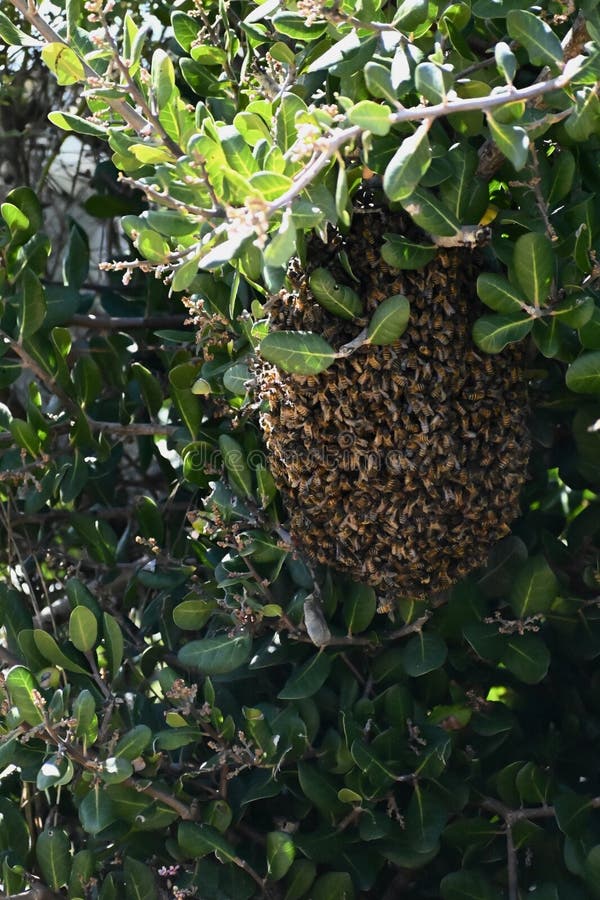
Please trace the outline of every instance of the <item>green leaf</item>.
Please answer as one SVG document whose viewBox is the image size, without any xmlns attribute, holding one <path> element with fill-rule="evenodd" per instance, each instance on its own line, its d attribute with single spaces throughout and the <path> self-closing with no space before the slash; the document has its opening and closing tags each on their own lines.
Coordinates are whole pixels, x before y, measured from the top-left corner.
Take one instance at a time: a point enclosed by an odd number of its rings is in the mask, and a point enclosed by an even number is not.
<svg viewBox="0 0 600 900">
<path fill-rule="evenodd" d="M 258 165 L 248 145 L 242 136 L 233 125 L 228 125 L 219 127 L 218 133 L 222 149 L 229 166 L 236 172 L 247 178 L 258 171 Z"/>
<path fill-rule="evenodd" d="M 289 870 L 287 882 L 287 889 L 285 894 L 283 900 L 300 900 L 306 895 L 315 879 L 316 873 L 316 865 L 310 860 L 301 858 L 295 861 Z"/>
<path fill-rule="evenodd" d="M 277 695 L 278 699 L 292 700 L 310 697 L 320 689 L 328 677 L 332 667 L 332 658 L 321 652 L 316 653 L 306 662 L 293 672 Z"/>
<path fill-rule="evenodd" d="M 537 307 L 545 305 L 550 291 L 554 274 L 554 254 L 550 240 L 545 235 L 531 232 L 518 238 L 515 244 L 513 260 L 515 274 L 520 286 L 531 303 Z"/>
<path fill-rule="evenodd" d="M 246 662 L 250 654 L 252 641 L 250 635 L 244 631 L 233 636 L 225 635 L 190 642 L 182 647 L 178 653 L 178 660 L 183 666 L 199 670 L 208 675 L 225 674 L 231 672 Z"/>
<path fill-rule="evenodd" d="M 522 619 L 528 616 L 548 612 L 558 592 L 558 581 L 556 577 L 543 556 L 535 556 L 529 558 L 519 569 L 514 577 L 510 593 L 510 603 L 516 616 Z"/>
<path fill-rule="evenodd" d="M 590 798 L 566 791 L 553 798 L 557 825 L 564 834 L 573 838 L 579 838 L 584 834 L 592 805 Z"/>
<path fill-rule="evenodd" d="M 216 601 L 199 597 L 192 599 L 188 599 L 183 601 L 176 606 L 173 611 L 173 619 L 178 628 L 185 630 L 199 630 L 207 623 L 217 606 Z"/>
<path fill-rule="evenodd" d="M 523 305 L 528 301 L 516 291 L 507 279 L 502 276 L 490 273 L 482 273 L 477 280 L 477 293 L 482 302 L 498 313 L 509 315 L 521 313 Z"/>
<path fill-rule="evenodd" d="M 382 346 L 390 344 L 397 340 L 404 332 L 408 326 L 410 314 L 410 304 L 405 296 L 398 294 L 387 298 L 378 306 L 370 320 L 367 331 L 367 341 L 373 345 Z"/>
<path fill-rule="evenodd" d="M 369 780 L 378 791 L 382 791 L 388 788 L 396 779 L 395 775 L 381 760 L 370 746 L 366 744 L 360 739 L 357 739 L 352 742 L 350 749 L 351 756 L 361 771 Z"/>
<path fill-rule="evenodd" d="M 403 0 L 394 15 L 392 23 L 397 29 L 407 34 L 409 34 L 428 20 L 429 5 L 428 0 Z"/>
<path fill-rule="evenodd" d="M 353 582 L 344 601 L 343 608 L 344 619 L 349 635 L 361 633 L 369 627 L 376 613 L 377 601 L 375 590 L 371 587 Z"/>
<path fill-rule="evenodd" d="M 66 670 L 80 674 L 89 675 L 89 671 L 77 663 L 64 653 L 53 636 L 41 629 L 34 629 L 33 635 L 36 647 L 45 659 L 52 663 Z"/>
<path fill-rule="evenodd" d="M 343 803 L 338 799 L 337 790 L 329 776 L 324 773 L 313 763 L 304 760 L 300 760 L 297 767 L 300 788 L 307 797 L 325 817 L 329 821 L 339 815 L 343 815 L 347 809 Z"/>
<path fill-rule="evenodd" d="M 85 606 L 77 606 L 71 613 L 69 620 L 69 636 L 71 641 L 76 648 L 82 652 L 90 651 L 94 648 L 97 639 L 98 629 L 96 618 L 92 612 Z"/>
<path fill-rule="evenodd" d="M 383 180 L 384 191 L 392 201 L 400 201 L 408 197 L 412 194 L 431 164 L 432 152 L 428 136 L 428 128 L 422 125 L 416 130 L 414 134 L 404 139 L 402 143 L 386 167 Z"/>
<path fill-rule="evenodd" d="M 532 63 L 539 66 L 556 64 L 563 60 L 563 52 L 560 40 L 547 23 L 540 17 L 526 10 L 516 9 L 508 12 L 506 19 L 508 32 L 511 38 L 519 42 L 526 50 Z"/>
<path fill-rule="evenodd" d="M 83 64 L 73 49 L 72 49 L 62 42 L 48 43 L 42 50 L 42 58 L 44 62 L 56 77 L 59 85 L 65 86 L 84 80 L 85 76 L 85 72 Z"/>
<path fill-rule="evenodd" d="M 568 388 L 575 393 L 590 394 L 600 393 L 600 350 L 596 350 L 583 353 L 573 362 L 569 366 L 566 373 L 566 383 Z"/>
<path fill-rule="evenodd" d="M 57 787 L 68 783 L 72 780 L 74 773 L 74 768 L 73 764 L 69 758 L 63 755 L 53 754 L 44 761 L 38 773 L 36 780 L 36 786 L 39 791 L 43 791 L 51 787 Z"/>
<path fill-rule="evenodd" d="M 166 263 L 170 250 L 168 242 L 155 231 L 148 229 L 142 229 L 138 234 L 134 242 L 141 255 L 151 263 Z"/>
<path fill-rule="evenodd" d="M 51 123 L 62 130 L 69 131 L 98 138 L 106 138 L 106 129 L 80 116 L 67 112 L 53 111 L 48 114 L 48 118 Z"/>
<path fill-rule="evenodd" d="M 474 870 L 463 869 L 463 870 L 445 875 L 440 884 L 440 892 L 443 900 L 496 900 L 497 895 L 490 881 L 489 877 Z"/>
<path fill-rule="evenodd" d="M 397 102 L 397 91 L 392 81 L 390 68 L 379 62 L 371 61 L 366 64 L 364 71 L 364 75 L 367 88 L 370 94 L 374 97 L 384 99 L 394 104 Z"/>
<path fill-rule="evenodd" d="M 370 100 L 361 100 L 349 112 L 348 117 L 351 123 L 380 136 L 384 136 L 388 134 L 391 128 L 390 116 L 391 112 L 390 108 L 386 105 L 380 104 Z"/>
<path fill-rule="evenodd" d="M 82 827 L 88 834 L 95 835 L 114 822 L 117 817 L 110 798 L 100 785 L 96 784 L 86 795 L 80 803 L 78 811 Z"/>
<path fill-rule="evenodd" d="M 404 645 L 401 652 L 402 665 L 409 676 L 418 677 L 435 670 L 442 666 L 447 656 L 447 647 L 442 638 L 436 632 L 419 632 Z"/>
<path fill-rule="evenodd" d="M 434 259 L 437 253 L 436 245 L 427 245 L 417 244 L 400 235 L 389 233 L 384 234 L 385 242 L 381 250 L 381 256 L 388 265 L 400 269 L 418 269 L 422 268 Z"/>
<path fill-rule="evenodd" d="M 79 226 L 73 225 L 70 230 L 67 248 L 63 263 L 63 279 L 65 286 L 73 287 L 77 290 L 81 288 L 88 276 L 89 266 L 89 243 L 85 234 Z"/>
<path fill-rule="evenodd" d="M 192 45 L 197 39 L 200 28 L 198 20 L 190 16 L 183 12 L 176 11 L 171 14 L 171 22 L 175 38 L 186 53 L 190 52 Z"/>
<path fill-rule="evenodd" d="M 21 339 L 28 338 L 39 330 L 44 322 L 46 311 L 46 303 L 44 289 L 39 279 L 32 269 L 27 266 L 24 270 L 21 280 L 21 290 L 19 310 L 19 333 Z"/>
<path fill-rule="evenodd" d="M 43 717 L 33 698 L 34 692 L 39 695 L 39 686 L 33 674 L 23 666 L 16 666 L 11 669 L 6 677 L 6 685 L 11 703 L 18 711 L 23 720 L 31 725 L 41 724 Z"/>
<path fill-rule="evenodd" d="M 134 378 L 138 381 L 143 400 L 148 410 L 151 415 L 156 415 L 162 406 L 163 400 L 163 391 L 158 381 L 148 368 L 136 361 L 131 364 L 130 371 Z"/>
<path fill-rule="evenodd" d="M 528 684 L 535 684 L 541 681 L 547 673 L 550 663 L 550 654 L 546 645 L 540 636 L 536 634 L 510 635 L 507 641 L 507 647 L 501 660 L 507 668 L 522 681 Z"/>
<path fill-rule="evenodd" d="M 72 862 L 68 888 L 68 896 L 74 898 L 81 898 L 85 897 L 85 886 L 94 875 L 95 867 L 95 858 L 93 852 L 88 849 L 83 849 L 74 854 Z"/>
<path fill-rule="evenodd" d="M 588 140 L 591 135 L 600 132 L 600 101 L 594 88 L 585 88 L 575 92 L 575 106 L 565 123 L 565 128 L 569 136 L 574 140 L 580 142 Z"/>
<path fill-rule="evenodd" d="M 181 822 L 178 827 L 177 838 L 178 846 L 186 858 L 197 859 L 214 852 L 221 861 L 234 861 L 237 857 L 234 849 L 228 841 L 214 827 L 204 824 L 198 824 L 191 822 Z"/>
<path fill-rule="evenodd" d="M 159 48 L 153 52 L 151 63 L 151 84 L 158 109 L 161 110 L 167 105 L 172 96 L 175 89 L 175 72 L 172 60 L 168 54 L 163 50 Z"/>
<path fill-rule="evenodd" d="M 473 340 L 478 347 L 488 353 L 498 353 L 509 344 L 520 340 L 530 332 L 533 325 L 533 318 L 518 316 L 485 315 L 476 320 L 473 329 Z"/>
<path fill-rule="evenodd" d="M 500 41 L 494 47 L 495 60 L 498 70 L 503 76 L 508 84 L 512 84 L 517 70 L 517 59 L 507 43 Z"/>
<path fill-rule="evenodd" d="M 127 856 L 124 862 L 124 875 L 125 893 L 127 900 L 157 900 L 158 894 L 153 874 L 149 867 L 140 861 L 131 857 Z"/>
<path fill-rule="evenodd" d="M 493 115 L 488 113 L 486 117 L 491 136 L 495 144 L 502 153 L 512 164 L 514 169 L 518 171 L 523 168 L 527 161 L 529 146 L 529 138 L 527 132 L 520 126 L 501 124 L 494 119 Z"/>
<path fill-rule="evenodd" d="M 72 376 L 77 392 L 77 397 L 83 408 L 88 407 L 97 398 L 103 387 L 103 379 L 101 370 L 93 358 L 89 356 L 81 356 L 76 362 L 72 372 Z"/>
<path fill-rule="evenodd" d="M 14 239 L 21 232 L 27 235 L 29 227 L 29 221 L 26 215 L 17 207 L 10 203 L 2 203 L 0 206 L 2 217 L 8 226 L 12 238 Z"/>
<path fill-rule="evenodd" d="M 418 93 L 422 95 L 432 104 L 440 104 L 444 102 L 446 97 L 448 88 L 451 81 L 448 77 L 448 74 L 439 66 L 431 62 L 424 62 L 418 64 L 415 71 L 415 86 Z"/>
<path fill-rule="evenodd" d="M 296 229 L 291 210 L 289 207 L 283 214 L 280 226 L 263 252 L 263 258 L 266 267 L 278 268 L 286 265 L 296 249 Z"/>
<path fill-rule="evenodd" d="M 328 368 L 336 360 L 337 354 L 320 335 L 309 332 L 285 331 L 279 331 L 268 334 L 260 343 L 259 352 L 267 360 L 287 372 L 298 374 L 317 374 Z"/>
<path fill-rule="evenodd" d="M 230 483 L 235 493 L 242 497 L 252 497 L 253 493 L 251 472 L 247 464 L 244 451 L 240 444 L 233 438 L 229 435 L 220 435 L 218 443 L 229 478 Z"/>
<path fill-rule="evenodd" d="M 267 833 L 266 843 L 267 857 L 267 869 L 268 877 L 274 881 L 278 881 L 286 875 L 290 868 L 295 858 L 295 845 L 289 833 L 278 831 Z"/>
<path fill-rule="evenodd" d="M 293 181 L 291 177 L 278 172 L 260 171 L 253 174 L 249 179 L 250 186 L 257 190 L 263 199 L 270 202 L 278 198 L 293 186 Z"/>
<path fill-rule="evenodd" d="M 303 100 L 297 95 L 293 93 L 285 93 L 282 98 L 275 117 L 277 145 L 281 148 L 282 152 L 286 153 L 292 146 L 296 140 L 297 135 L 296 124 L 295 124 L 298 113 L 307 112 L 307 107 Z"/>
<path fill-rule="evenodd" d="M 362 315 L 363 311 L 363 304 L 356 292 L 349 287 L 337 283 L 333 275 L 326 268 L 318 267 L 310 274 L 309 285 L 311 290 L 318 303 L 330 312 L 344 319 L 351 320 Z"/>
<path fill-rule="evenodd" d="M 354 900 L 355 896 L 355 892 L 353 882 L 351 876 L 348 872 L 329 872 L 318 877 L 314 883 L 310 891 L 310 900 L 349 900 Z"/>
<path fill-rule="evenodd" d="M 41 447 L 39 438 L 35 430 L 29 423 L 19 419 L 12 419 L 9 424 L 9 430 L 13 438 L 18 446 L 24 449 L 34 458 L 38 456 Z"/>
<path fill-rule="evenodd" d="M 280 33 L 292 38 L 307 41 L 312 41 L 321 36 L 328 26 L 326 21 L 318 21 L 308 25 L 305 16 L 293 12 L 281 11 L 276 14 L 272 19 L 272 23 L 275 29 Z"/>
<path fill-rule="evenodd" d="M 70 842 L 66 832 L 61 829 L 47 828 L 38 835 L 35 848 L 37 861 L 44 881 L 52 891 L 57 891 L 67 884 L 70 875 L 71 865 Z"/>
<path fill-rule="evenodd" d="M 30 37 L 20 29 L 16 27 L 4 13 L 0 12 L 0 37 L 5 44 L 9 46 L 37 46 L 37 41 Z"/>
<path fill-rule="evenodd" d="M 104 638 L 109 670 L 113 679 L 119 671 L 123 659 L 124 643 L 121 629 L 116 619 L 108 613 L 103 613 L 103 622 Z"/>
<path fill-rule="evenodd" d="M 117 758 L 121 757 L 127 760 L 131 761 L 142 755 L 144 751 L 150 743 L 152 739 L 152 732 L 150 728 L 143 724 L 139 724 L 122 736 L 114 749 L 113 754 Z"/>
<path fill-rule="evenodd" d="M 460 224 L 452 212 L 445 207 L 431 191 L 419 186 L 414 192 L 400 201 L 402 206 L 412 218 L 414 222 L 432 235 L 439 236 L 454 236 L 460 229 Z"/>
<path fill-rule="evenodd" d="M 412 846 L 420 852 L 428 852 L 436 848 L 447 820 L 447 812 L 440 799 L 431 792 L 423 789 L 417 782 L 407 809 L 405 819 L 405 832 Z"/>
</svg>

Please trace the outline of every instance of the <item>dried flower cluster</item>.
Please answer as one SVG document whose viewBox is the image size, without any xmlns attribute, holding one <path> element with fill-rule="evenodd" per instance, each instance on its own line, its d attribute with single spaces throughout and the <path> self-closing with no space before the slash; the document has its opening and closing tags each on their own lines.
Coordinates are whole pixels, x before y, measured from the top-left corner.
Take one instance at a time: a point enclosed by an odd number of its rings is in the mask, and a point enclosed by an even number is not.
<svg viewBox="0 0 600 900">
<path fill-rule="evenodd" d="M 461 249 L 443 250 L 424 269 L 400 271 L 385 264 L 380 254 L 385 232 L 403 233 L 408 226 L 403 216 L 365 207 L 356 214 L 348 236 L 335 235 L 326 245 L 316 238 L 309 244 L 307 272 L 295 261 L 289 272 L 290 287 L 270 301 L 271 328 L 320 332 L 336 349 L 357 335 L 368 319 L 347 322 L 333 316 L 315 302 L 307 283 L 311 268 L 323 265 L 361 294 L 368 317 L 388 295 L 403 294 L 412 302 L 409 328 L 395 344 L 383 347 L 364 346 L 317 376 L 292 376 L 260 363 L 257 390 L 264 405 L 261 422 L 270 457 L 271 470 L 285 498 L 293 541 L 309 556 L 390 593 L 422 597 L 444 590 L 484 562 L 492 545 L 509 532 L 509 524 L 519 513 L 519 493 L 526 476 L 529 447 L 526 392 L 518 347 L 492 357 L 477 350 L 471 339 L 471 324 L 480 311 L 474 288 L 477 272 L 477 252 Z M 345 253 L 356 281 L 339 264 Z"/>
</svg>

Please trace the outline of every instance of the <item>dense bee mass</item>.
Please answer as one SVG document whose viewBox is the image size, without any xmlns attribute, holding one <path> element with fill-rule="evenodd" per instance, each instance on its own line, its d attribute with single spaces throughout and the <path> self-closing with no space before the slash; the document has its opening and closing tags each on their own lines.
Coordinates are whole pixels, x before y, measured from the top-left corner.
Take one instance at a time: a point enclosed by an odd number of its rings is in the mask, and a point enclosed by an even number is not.
<svg viewBox="0 0 600 900">
<path fill-rule="evenodd" d="M 485 561 L 491 546 L 506 534 L 519 511 L 518 497 L 526 475 L 529 446 L 526 393 L 518 347 L 491 357 L 477 350 L 471 339 L 472 322 L 481 311 L 475 294 L 476 260 L 469 249 L 443 250 L 424 269 L 403 271 L 390 268 L 380 257 L 385 232 L 402 233 L 406 225 L 401 216 L 367 208 L 356 213 L 349 236 L 335 235 L 327 245 L 315 238 L 309 246 L 307 271 L 296 261 L 289 269 L 290 290 L 283 290 L 270 302 L 271 328 L 320 332 L 336 349 L 358 335 L 379 303 L 392 294 L 403 294 L 411 301 L 410 327 L 396 343 L 382 347 L 363 347 L 317 376 L 289 375 L 262 362 L 258 372 L 258 395 L 264 402 L 261 420 L 273 474 L 283 495 L 295 544 L 309 556 L 377 587 L 383 592 L 422 597 L 445 589 Z M 341 282 L 352 286 L 365 302 L 366 318 L 352 323 L 335 317 L 314 302 L 307 280 L 315 266 L 326 266 Z M 355 280 L 339 263 L 345 251 Z"/>
</svg>

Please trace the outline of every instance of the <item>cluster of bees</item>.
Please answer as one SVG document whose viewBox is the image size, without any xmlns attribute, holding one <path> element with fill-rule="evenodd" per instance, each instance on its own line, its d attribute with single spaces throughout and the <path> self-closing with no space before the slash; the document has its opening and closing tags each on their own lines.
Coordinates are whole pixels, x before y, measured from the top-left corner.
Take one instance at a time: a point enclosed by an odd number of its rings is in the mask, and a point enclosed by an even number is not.
<svg viewBox="0 0 600 900">
<path fill-rule="evenodd" d="M 530 444 L 527 423 L 528 405 L 522 369 L 522 352 L 518 347 L 490 357 L 476 349 L 471 337 L 472 322 L 482 312 L 476 296 L 477 252 L 461 248 L 442 250 L 422 270 L 394 270 L 379 255 L 385 232 L 404 233 L 407 224 L 402 214 L 366 209 L 355 215 L 349 235 L 335 234 L 326 245 L 316 238 L 309 242 L 307 271 L 295 260 L 289 271 L 289 287 L 270 300 L 271 328 L 319 332 L 336 349 L 356 337 L 380 302 L 394 294 L 404 294 L 412 304 L 409 328 L 396 343 L 384 347 L 365 346 L 315 377 L 286 374 L 265 363 L 258 364 L 258 395 L 262 402 L 261 425 L 270 455 L 270 468 L 284 498 L 295 544 L 312 558 L 379 588 L 381 592 L 422 598 L 445 589 L 485 561 L 492 545 L 509 532 L 509 524 L 519 513 L 519 493 L 526 476 Z M 315 266 L 324 266 L 363 297 L 366 319 L 347 322 L 332 315 L 314 301 L 307 280 Z"/>
</svg>

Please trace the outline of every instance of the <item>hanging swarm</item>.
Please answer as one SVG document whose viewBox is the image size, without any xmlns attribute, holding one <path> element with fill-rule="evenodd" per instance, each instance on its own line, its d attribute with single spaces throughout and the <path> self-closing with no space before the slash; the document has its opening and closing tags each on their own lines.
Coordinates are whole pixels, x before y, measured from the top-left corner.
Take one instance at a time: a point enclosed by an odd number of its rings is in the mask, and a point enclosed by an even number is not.
<svg viewBox="0 0 600 900">
<path fill-rule="evenodd" d="M 350 323 L 329 313 L 313 299 L 308 283 L 310 272 L 322 265 L 360 294 L 369 318 L 379 303 L 394 294 L 404 294 L 411 303 L 410 325 L 400 339 L 390 346 L 365 346 L 317 376 L 291 375 L 259 362 L 257 391 L 264 402 L 261 424 L 270 456 L 269 465 L 283 496 L 295 545 L 312 558 L 389 593 L 421 597 L 443 590 L 485 562 L 491 546 L 509 532 L 509 524 L 519 513 L 519 493 L 525 479 L 530 445 L 527 424 L 527 400 L 521 365 L 523 352 L 518 346 L 493 356 L 480 352 L 471 341 L 471 325 L 481 310 L 475 291 L 478 253 L 463 248 L 439 251 L 433 261 L 418 271 L 392 269 L 380 256 L 385 233 L 403 233 L 408 225 L 403 216 L 366 208 L 355 213 L 349 235 L 337 235 L 326 245 L 316 238 L 309 243 L 307 271 L 295 260 L 289 269 L 289 287 L 269 302 L 272 330 L 315 331 L 336 349 L 356 337 L 368 319 Z M 355 281 L 340 265 L 345 251 Z"/>
</svg>

